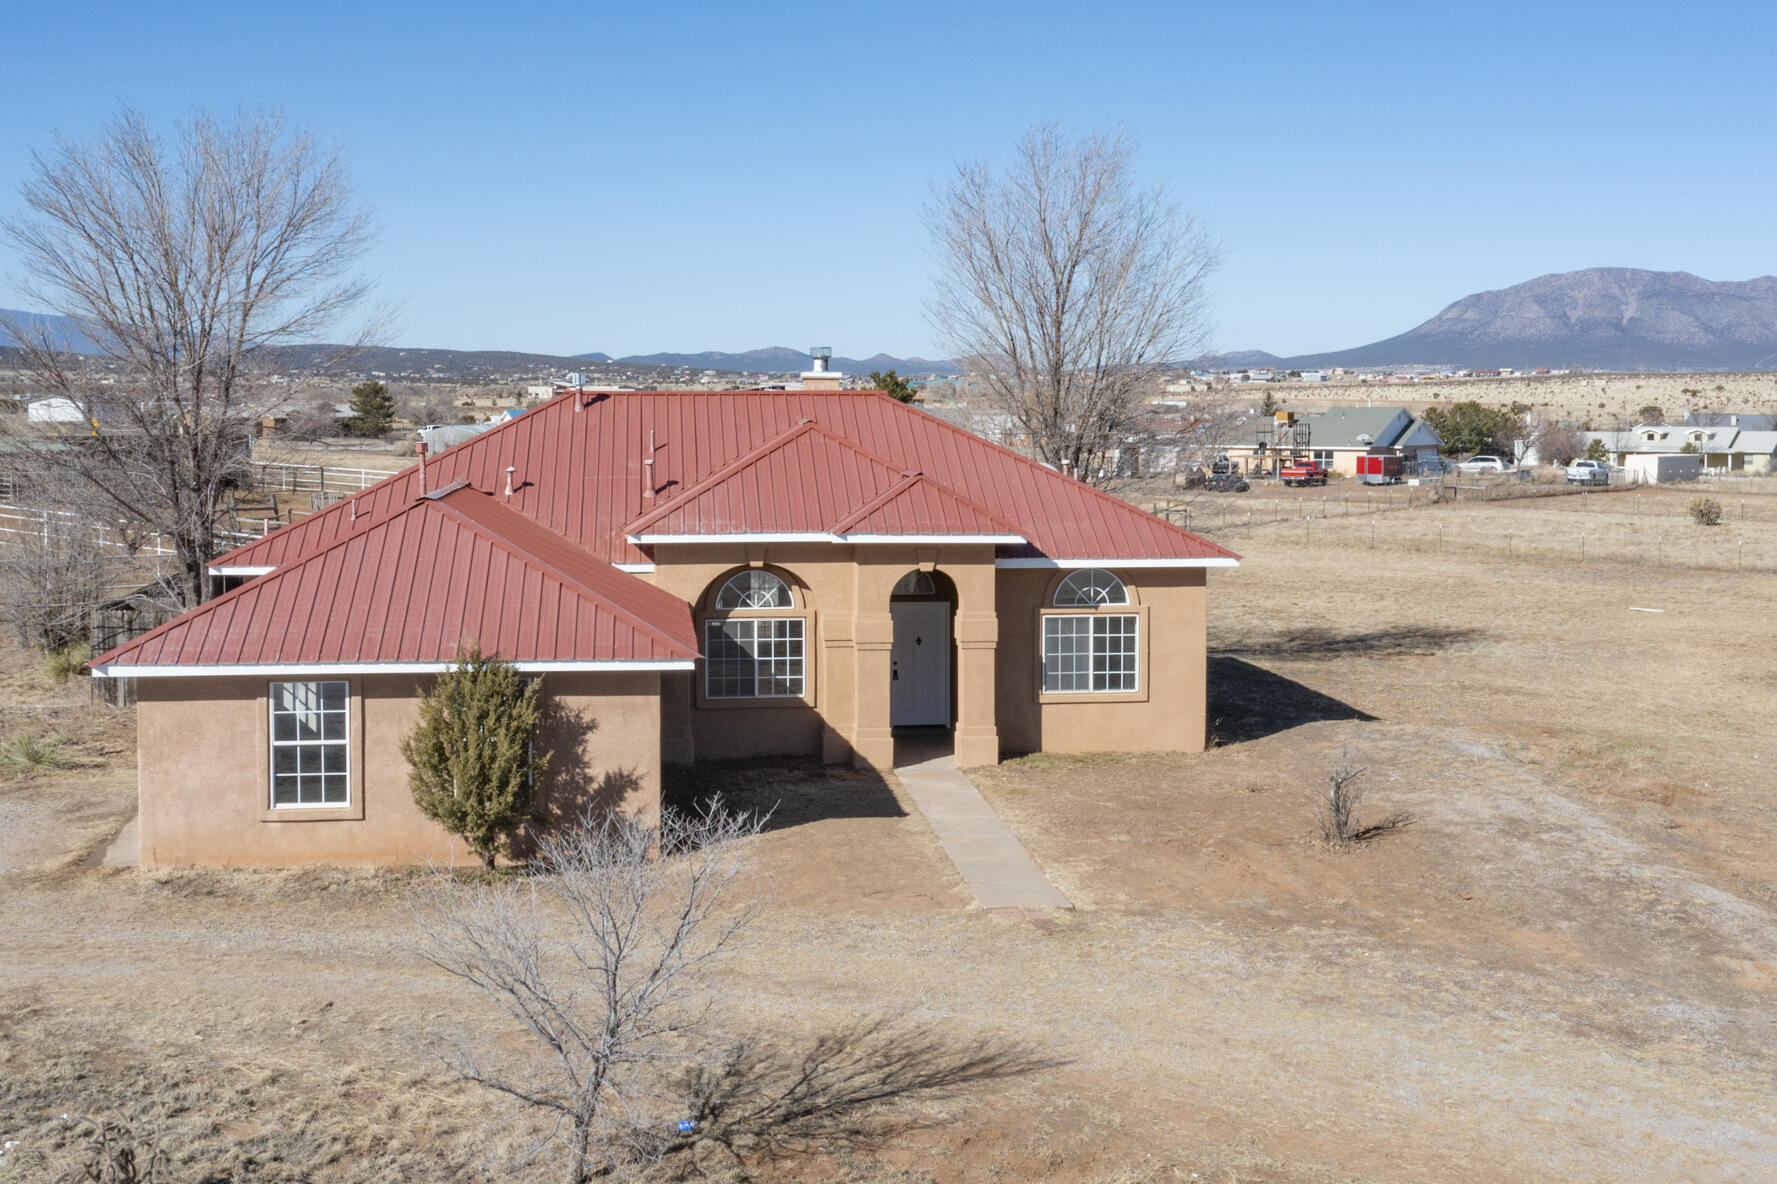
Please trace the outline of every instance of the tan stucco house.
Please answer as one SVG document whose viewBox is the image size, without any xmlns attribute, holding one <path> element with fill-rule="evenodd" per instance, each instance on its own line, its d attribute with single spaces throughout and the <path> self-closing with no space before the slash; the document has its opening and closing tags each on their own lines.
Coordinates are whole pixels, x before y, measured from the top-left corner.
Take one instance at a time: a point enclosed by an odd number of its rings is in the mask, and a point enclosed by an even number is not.
<svg viewBox="0 0 1777 1184">
<path fill-rule="evenodd" d="M 1234 553 L 881 393 L 807 389 L 770 392 L 565 392 L 533 410 L 213 562 L 212 573 L 237 588 L 93 661 L 95 676 L 135 679 L 140 723 L 140 851 L 144 865 L 392 864 L 448 857 L 450 840 L 414 808 L 398 743 L 417 717 L 416 694 L 471 639 L 539 679 L 555 720 L 549 808 L 564 812 L 589 796 L 638 813 L 657 809 L 662 765 L 785 753 L 888 769 L 898 728 L 949 731 L 960 765 L 993 764 L 1003 752 L 1202 749 L 1205 738 L 1205 605 L 1207 569 L 1236 564 Z"/>
</svg>

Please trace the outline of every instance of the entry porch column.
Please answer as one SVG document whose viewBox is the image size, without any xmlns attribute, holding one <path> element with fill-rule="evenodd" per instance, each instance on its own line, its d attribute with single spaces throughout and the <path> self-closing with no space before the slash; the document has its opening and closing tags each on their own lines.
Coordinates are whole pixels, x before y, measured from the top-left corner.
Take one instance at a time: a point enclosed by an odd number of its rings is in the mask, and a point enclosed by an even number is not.
<svg viewBox="0 0 1777 1184">
<path fill-rule="evenodd" d="M 986 547 L 984 556 L 970 555 L 972 562 L 942 566 L 957 588 L 958 600 L 955 624 L 957 663 L 957 719 L 955 735 L 955 762 L 962 768 L 998 764 L 1001 755 L 997 726 L 996 682 L 998 627 L 996 601 L 996 576 L 992 547 Z"/>
</svg>

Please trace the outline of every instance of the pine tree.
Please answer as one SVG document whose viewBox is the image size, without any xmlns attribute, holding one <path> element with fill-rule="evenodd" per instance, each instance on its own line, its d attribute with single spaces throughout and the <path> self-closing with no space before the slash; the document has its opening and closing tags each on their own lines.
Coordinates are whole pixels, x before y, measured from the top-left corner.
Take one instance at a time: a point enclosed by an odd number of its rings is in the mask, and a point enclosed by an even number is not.
<svg viewBox="0 0 1777 1184">
<path fill-rule="evenodd" d="M 431 689 L 421 693 L 420 721 L 414 732 L 402 740 L 402 751 L 410 766 L 410 786 L 421 812 L 463 839 L 491 870 L 502 846 L 510 849 L 512 837 L 521 825 L 538 817 L 533 803 L 535 788 L 547 767 L 551 754 L 536 755 L 533 743 L 539 723 L 538 684 L 521 679 L 514 665 L 496 656 L 484 656 L 478 643 L 459 650 L 454 668 L 440 675 Z"/>
<path fill-rule="evenodd" d="M 353 386 L 351 406 L 354 413 L 350 421 L 351 431 L 357 435 L 369 437 L 381 436 L 390 430 L 394 417 L 394 403 L 385 384 L 380 381 L 370 380 Z"/>
<path fill-rule="evenodd" d="M 908 380 L 899 377 L 893 368 L 885 372 L 873 371 L 869 377 L 874 387 L 903 403 L 911 403 L 915 396 L 915 391 Z"/>
</svg>

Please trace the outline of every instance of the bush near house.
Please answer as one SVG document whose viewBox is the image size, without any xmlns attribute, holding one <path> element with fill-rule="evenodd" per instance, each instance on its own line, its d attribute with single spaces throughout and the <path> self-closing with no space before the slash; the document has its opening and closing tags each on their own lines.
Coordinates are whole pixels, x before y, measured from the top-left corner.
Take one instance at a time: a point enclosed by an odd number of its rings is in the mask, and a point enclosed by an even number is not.
<svg viewBox="0 0 1777 1184">
<path fill-rule="evenodd" d="M 538 683 L 524 681 L 510 662 L 483 654 L 478 643 L 459 651 L 454 668 L 440 675 L 431 689 L 421 693 L 420 724 L 400 744 L 410 767 L 410 784 L 416 802 L 425 815 L 460 836 L 491 870 L 502 847 L 510 851 L 512 837 L 524 823 L 539 820 L 534 807 L 535 788 L 547 768 L 551 754 L 536 754 L 533 742 L 539 722 Z"/>
<path fill-rule="evenodd" d="M 1720 525 L 1723 518 L 1723 510 L 1718 500 L 1710 497 L 1697 497 L 1689 503 L 1688 510 L 1694 522 L 1699 525 L 1708 526 Z"/>
</svg>

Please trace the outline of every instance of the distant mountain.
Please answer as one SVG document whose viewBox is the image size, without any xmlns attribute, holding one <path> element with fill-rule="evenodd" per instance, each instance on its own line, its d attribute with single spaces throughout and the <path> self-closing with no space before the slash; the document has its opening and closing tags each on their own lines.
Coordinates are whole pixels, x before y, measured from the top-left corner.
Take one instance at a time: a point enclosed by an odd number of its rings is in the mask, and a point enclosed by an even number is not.
<svg viewBox="0 0 1777 1184">
<path fill-rule="evenodd" d="M 1405 334 L 1354 349 L 1282 359 L 1287 368 L 1382 367 L 1422 364 L 1482 368 L 1574 367 L 1608 371 L 1740 371 L 1777 369 L 1777 277 L 1767 276 L 1746 281 L 1712 282 L 1687 273 L 1615 268 L 1599 268 L 1544 276 L 1509 288 L 1470 295 Z"/>
<path fill-rule="evenodd" d="M 812 369 L 812 359 L 809 354 L 786 347 L 773 347 L 738 353 L 708 351 L 696 353 L 662 353 L 626 356 L 615 360 L 623 363 L 708 370 L 766 373 L 799 373 Z M 918 358 L 900 358 L 881 353 L 865 359 L 838 357 L 831 358 L 831 369 L 850 375 L 866 375 L 871 372 L 893 369 L 902 374 L 960 374 L 962 369 L 953 362 Z M 609 360 L 605 354 L 575 355 L 587 360 Z"/>
<path fill-rule="evenodd" d="M 1263 369 L 1274 368 L 1284 363 L 1285 358 L 1260 350 L 1247 350 L 1204 356 L 1186 364 L 1193 369 L 1222 370 Z"/>
<path fill-rule="evenodd" d="M 72 318 L 0 308 L 0 346 L 18 345 L 21 335 L 32 340 L 39 331 L 46 328 L 57 345 L 73 353 L 90 353 L 93 349 L 91 342 Z"/>
</svg>

